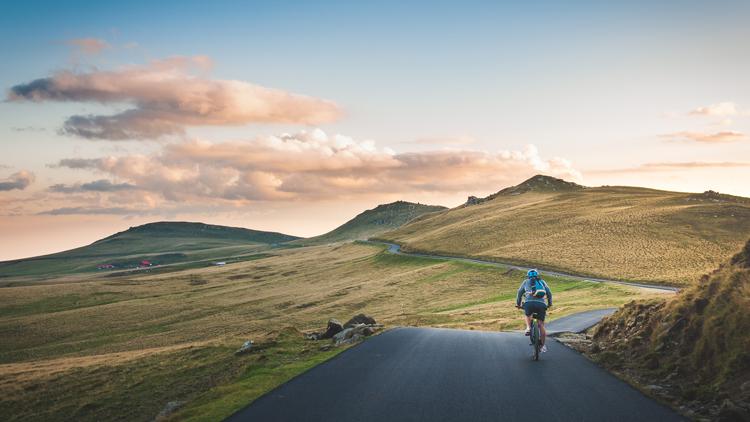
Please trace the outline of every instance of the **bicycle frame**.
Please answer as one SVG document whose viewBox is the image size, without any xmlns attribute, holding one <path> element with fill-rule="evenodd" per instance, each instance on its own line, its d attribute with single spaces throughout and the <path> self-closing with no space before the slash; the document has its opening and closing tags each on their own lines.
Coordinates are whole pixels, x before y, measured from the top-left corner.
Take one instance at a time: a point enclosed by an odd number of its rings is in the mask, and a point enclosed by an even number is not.
<svg viewBox="0 0 750 422">
<path fill-rule="evenodd" d="M 534 349 L 532 357 L 533 360 L 538 361 L 541 347 L 541 332 L 539 327 L 539 323 L 535 315 L 532 315 L 531 328 L 530 336 L 531 344 Z"/>
</svg>

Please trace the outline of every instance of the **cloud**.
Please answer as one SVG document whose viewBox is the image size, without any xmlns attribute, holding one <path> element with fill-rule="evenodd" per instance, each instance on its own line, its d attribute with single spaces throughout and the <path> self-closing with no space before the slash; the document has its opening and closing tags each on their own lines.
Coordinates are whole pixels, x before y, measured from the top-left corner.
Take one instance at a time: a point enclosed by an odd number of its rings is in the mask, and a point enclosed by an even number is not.
<svg viewBox="0 0 750 422">
<path fill-rule="evenodd" d="M 224 201 L 274 201 L 339 199 L 398 193 L 450 193 L 495 190 L 536 173 L 543 173 L 575 180 L 581 177 L 568 160 L 561 158 L 543 159 L 533 145 L 521 151 L 486 152 L 469 150 L 398 153 L 387 148 L 378 148 L 373 141 L 358 141 L 342 135 L 329 135 L 317 129 L 290 135 L 260 137 L 249 141 L 213 143 L 194 141 L 165 145 L 159 153 L 151 156 L 135 155 L 94 159 L 62 159 L 56 166 L 91 170 L 125 181 L 138 189 L 157 194 L 166 201 L 199 202 L 209 199 Z"/>
<path fill-rule="evenodd" d="M 449 137 L 437 137 L 421 138 L 416 140 L 404 142 L 404 143 L 409 144 L 436 145 L 453 146 L 463 146 L 470 145 L 476 143 L 476 139 L 472 137 L 465 135 Z"/>
<path fill-rule="evenodd" d="M 110 45 L 105 41 L 100 39 L 92 38 L 80 38 L 76 39 L 71 39 L 67 41 L 67 44 L 76 48 L 79 52 L 84 53 L 90 55 L 96 55 L 100 53 L 104 50 L 110 48 Z"/>
<path fill-rule="evenodd" d="M 12 174 L 9 178 L 8 178 L 0 182 L 0 191 L 21 190 L 25 189 L 34 182 L 35 178 L 34 173 L 24 170 Z"/>
<path fill-rule="evenodd" d="M 720 143 L 738 141 L 748 139 L 745 134 L 740 132 L 727 130 L 713 133 L 697 132 L 684 131 L 660 135 L 660 137 L 673 141 L 691 141 L 703 143 Z"/>
<path fill-rule="evenodd" d="M 632 167 L 611 169 L 591 170 L 587 170 L 585 174 L 621 174 L 644 173 L 665 172 L 687 170 L 714 169 L 739 168 L 750 168 L 750 162 L 706 162 L 694 161 L 692 162 L 673 162 L 647 163 Z"/>
<path fill-rule="evenodd" d="M 136 186 L 126 183 L 112 183 L 111 181 L 104 179 L 103 179 L 90 182 L 74 184 L 75 185 L 56 184 L 49 187 L 48 190 L 52 192 L 61 193 L 95 192 L 115 192 L 136 189 Z"/>
<path fill-rule="evenodd" d="M 334 121 L 341 113 L 337 105 L 329 101 L 267 88 L 241 81 L 208 79 L 204 74 L 212 65 L 210 59 L 204 56 L 176 57 L 155 61 L 145 66 L 133 66 L 111 71 L 94 70 L 87 73 L 61 71 L 50 77 L 38 79 L 11 87 L 7 97 L 8 101 L 30 101 L 89 102 L 109 104 L 132 104 L 133 108 L 111 115 L 74 115 L 67 119 L 62 129 L 63 133 L 90 139 L 122 140 L 127 139 L 155 139 L 163 136 L 183 134 L 189 126 L 242 125 L 253 123 L 318 124 Z"/>
<path fill-rule="evenodd" d="M 688 114 L 696 116 L 722 116 L 720 117 L 729 116 L 733 116 L 739 114 L 736 104 L 732 102 L 720 102 L 722 103 L 712 104 L 707 106 L 699 107 L 690 111 Z"/>
<path fill-rule="evenodd" d="M 52 168 L 59 167 L 64 167 L 74 169 L 83 169 L 96 167 L 96 165 L 101 161 L 98 159 L 69 158 L 60 160 L 57 164 L 47 165 Z"/>
<path fill-rule="evenodd" d="M 46 129 L 42 127 L 26 126 L 24 127 L 11 127 L 11 130 L 17 132 L 41 132 L 46 130 Z"/>
<path fill-rule="evenodd" d="M 153 210 L 143 210 L 121 207 L 62 207 L 36 213 L 39 215 L 148 215 L 153 214 Z"/>
</svg>

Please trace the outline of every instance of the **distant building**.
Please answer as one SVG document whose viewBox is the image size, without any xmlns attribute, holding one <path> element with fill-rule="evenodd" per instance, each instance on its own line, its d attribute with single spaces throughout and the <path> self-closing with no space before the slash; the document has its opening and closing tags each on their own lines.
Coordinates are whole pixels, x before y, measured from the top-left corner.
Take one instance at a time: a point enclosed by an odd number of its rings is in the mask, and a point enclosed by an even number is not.
<svg viewBox="0 0 750 422">
<path fill-rule="evenodd" d="M 101 264 L 97 266 L 97 269 L 100 270 L 107 269 L 111 269 L 115 268 L 113 264 Z"/>
<path fill-rule="evenodd" d="M 219 266 L 227 265 L 226 264 L 226 262 L 215 262 L 214 265 Z"/>
<path fill-rule="evenodd" d="M 151 261 L 147 260 L 143 260 L 140 262 L 140 266 L 143 267 L 148 267 L 153 265 Z"/>
</svg>

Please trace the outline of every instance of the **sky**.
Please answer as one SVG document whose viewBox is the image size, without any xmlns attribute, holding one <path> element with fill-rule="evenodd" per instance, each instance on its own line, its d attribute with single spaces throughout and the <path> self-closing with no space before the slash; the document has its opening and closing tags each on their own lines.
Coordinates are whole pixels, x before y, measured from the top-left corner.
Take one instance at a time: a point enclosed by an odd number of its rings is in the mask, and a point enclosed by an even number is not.
<svg viewBox="0 0 750 422">
<path fill-rule="evenodd" d="M 4 5 L 0 20 L 0 87 L 0 260 L 26 257 L 78 247 L 134 225 L 160 220 L 199 221 L 310 236 L 329 231 L 364 210 L 396 199 L 456 207 L 470 195 L 484 196 L 541 173 L 588 185 L 631 185 L 690 192 L 711 190 L 750 197 L 750 5 L 747 1 L 509 2 L 469 1 L 391 2 L 299 1 L 265 2 L 162 2 L 18 2 Z"/>
</svg>

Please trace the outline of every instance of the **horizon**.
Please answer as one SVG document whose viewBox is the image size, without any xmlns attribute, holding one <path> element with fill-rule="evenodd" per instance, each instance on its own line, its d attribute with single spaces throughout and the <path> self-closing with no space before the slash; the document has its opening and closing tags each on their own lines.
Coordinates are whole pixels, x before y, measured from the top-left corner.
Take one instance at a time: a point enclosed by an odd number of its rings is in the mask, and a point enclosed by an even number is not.
<svg viewBox="0 0 750 422">
<path fill-rule="evenodd" d="M 329 230 L 311 235 L 305 236 L 300 236 L 293 233 L 288 233 L 281 230 L 270 228 L 262 230 L 248 226 L 230 226 L 221 224 L 217 224 L 210 221 L 184 220 L 158 220 L 146 221 L 136 225 L 130 225 L 109 233 L 102 234 L 101 236 L 91 240 L 85 240 L 82 244 L 74 246 L 64 250 L 54 251 L 44 254 L 5 259 L 0 259 L 0 263 L 4 262 L 20 260 L 58 253 L 73 249 L 90 245 L 105 238 L 128 230 L 134 228 L 150 224 L 165 223 L 196 223 L 236 228 L 240 228 L 270 232 L 274 232 L 287 235 L 295 236 L 301 239 L 317 237 L 325 234 L 345 224 L 356 217 L 365 212 L 373 210 L 380 206 L 393 204 L 399 202 L 403 202 L 411 204 L 418 204 L 430 206 L 441 206 L 447 209 L 453 209 L 464 204 L 465 202 L 460 203 L 454 206 L 450 206 L 442 204 L 436 204 L 416 202 L 402 199 L 400 199 L 386 203 L 381 203 L 368 208 L 357 211 L 350 217 L 336 224 Z M 642 189 L 653 189 L 646 186 L 606 185 L 594 186 L 588 186 L 584 185 L 584 188 L 621 187 L 626 187 Z M 541 174 L 537 174 L 523 181 L 519 184 L 523 183 L 537 177 L 547 175 Z M 698 194 L 702 192 L 677 191 L 669 191 L 679 193 L 691 193 Z M 497 190 L 498 192 L 503 189 L 518 185 L 508 185 Z M 472 195 L 466 195 L 467 198 Z M 710 191 L 706 190 L 703 193 Z"/>
<path fill-rule="evenodd" d="M 0 72 L 3 100 L 0 105 L 0 261 L 43 255 L 82 246 L 131 226 L 160 221 L 193 221 L 310 237 L 328 232 L 364 210 L 399 200 L 454 208 L 471 195 L 483 197 L 542 173 L 588 186 L 629 186 L 694 193 L 710 190 L 750 198 L 750 84 L 750 59 L 746 50 L 750 4 L 738 1 L 605 4 L 583 1 L 569 3 L 541 2 L 533 5 L 435 2 L 356 4 L 329 1 L 282 5 L 262 2 L 181 3 L 166 1 L 156 5 L 144 2 L 120 5 L 42 2 L 9 5 L 0 20 L 0 43 L 8 59 Z"/>
</svg>

